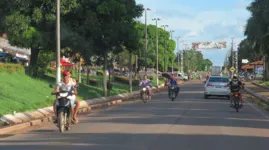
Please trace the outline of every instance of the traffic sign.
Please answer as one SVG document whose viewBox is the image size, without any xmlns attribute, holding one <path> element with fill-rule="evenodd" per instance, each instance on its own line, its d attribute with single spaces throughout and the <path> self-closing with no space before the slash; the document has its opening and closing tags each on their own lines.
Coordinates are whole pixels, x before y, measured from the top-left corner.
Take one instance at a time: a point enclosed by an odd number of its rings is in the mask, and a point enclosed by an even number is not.
<svg viewBox="0 0 269 150">
<path fill-rule="evenodd" d="M 235 70 L 234 66 L 233 68 L 232 66 L 229 70 L 232 72 L 236 71 Z"/>
</svg>

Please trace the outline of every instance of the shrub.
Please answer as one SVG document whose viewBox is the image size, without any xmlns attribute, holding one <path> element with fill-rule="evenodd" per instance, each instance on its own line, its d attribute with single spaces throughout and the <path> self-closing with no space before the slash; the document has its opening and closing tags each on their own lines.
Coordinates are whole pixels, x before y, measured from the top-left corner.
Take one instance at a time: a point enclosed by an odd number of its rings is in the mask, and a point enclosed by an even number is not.
<svg viewBox="0 0 269 150">
<path fill-rule="evenodd" d="M 17 73 L 23 73 L 25 72 L 25 68 L 21 65 L 19 64 L 14 64 L 0 63 L 0 72 L 5 72 L 12 73 L 16 72 Z"/>
<path fill-rule="evenodd" d="M 120 76 L 114 76 L 115 81 L 126 84 L 129 84 L 129 78 L 128 77 Z M 132 80 L 133 87 L 134 86 L 138 86 L 139 84 L 139 80 Z"/>
<path fill-rule="evenodd" d="M 96 79 L 89 79 L 88 82 L 88 84 L 94 86 L 98 86 L 98 83 Z"/>
<path fill-rule="evenodd" d="M 97 70 L 96 75 L 99 76 L 103 76 L 104 73 L 103 70 Z"/>
</svg>

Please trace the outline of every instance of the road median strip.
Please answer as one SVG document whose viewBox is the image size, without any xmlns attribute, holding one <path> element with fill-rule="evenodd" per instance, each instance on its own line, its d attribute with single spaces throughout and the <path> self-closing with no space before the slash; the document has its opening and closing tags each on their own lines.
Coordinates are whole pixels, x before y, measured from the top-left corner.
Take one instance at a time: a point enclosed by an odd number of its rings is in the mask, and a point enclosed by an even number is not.
<svg viewBox="0 0 269 150">
<path fill-rule="evenodd" d="M 0 127 L 0 135 L 7 134 L 15 131 L 19 131 L 28 128 L 32 126 L 41 125 L 45 123 L 51 122 L 54 118 L 53 107 L 51 106 L 43 108 L 39 109 L 35 110 L 37 111 L 25 112 L 21 112 L 14 114 L 8 114 L 3 116 L 0 120 L 6 124 L 6 126 Z M 106 97 L 97 98 L 88 100 L 80 101 L 80 106 L 78 114 L 81 114 L 96 109 L 107 108 L 107 107 L 120 104 L 126 101 L 130 101 L 138 99 L 140 97 L 139 94 L 140 91 L 134 91 L 132 94 L 128 93 L 120 94 L 112 96 Z M 155 86 L 152 89 L 153 93 L 157 93 L 161 91 L 166 90 L 165 89 L 164 85 L 160 85 L 158 90 Z"/>
</svg>

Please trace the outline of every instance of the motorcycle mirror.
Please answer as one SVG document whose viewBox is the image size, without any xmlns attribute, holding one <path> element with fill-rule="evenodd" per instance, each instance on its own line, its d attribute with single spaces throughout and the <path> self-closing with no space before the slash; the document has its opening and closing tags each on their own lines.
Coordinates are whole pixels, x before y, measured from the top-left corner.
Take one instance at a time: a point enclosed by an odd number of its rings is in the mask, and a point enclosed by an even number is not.
<svg viewBox="0 0 269 150">
<path fill-rule="evenodd" d="M 49 84 L 50 89 L 51 88 L 53 88 L 55 87 L 51 84 Z"/>
</svg>

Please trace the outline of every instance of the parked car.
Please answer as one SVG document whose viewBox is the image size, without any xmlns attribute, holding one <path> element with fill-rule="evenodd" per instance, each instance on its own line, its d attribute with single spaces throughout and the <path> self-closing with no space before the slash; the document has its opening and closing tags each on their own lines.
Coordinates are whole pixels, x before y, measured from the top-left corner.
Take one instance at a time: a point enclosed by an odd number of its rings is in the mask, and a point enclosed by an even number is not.
<svg viewBox="0 0 269 150">
<path fill-rule="evenodd" d="M 7 63 L 13 63 L 14 61 L 14 60 L 13 57 L 14 59 L 13 55 L 9 54 L 10 53 L 0 52 L 0 62 Z"/>
<path fill-rule="evenodd" d="M 206 82 L 204 88 L 205 86 L 204 97 L 206 100 L 209 96 L 213 96 L 228 97 L 226 98 L 230 99 L 230 94 L 229 81 L 230 81 L 228 77 L 226 76 L 211 76 Z"/>
</svg>

